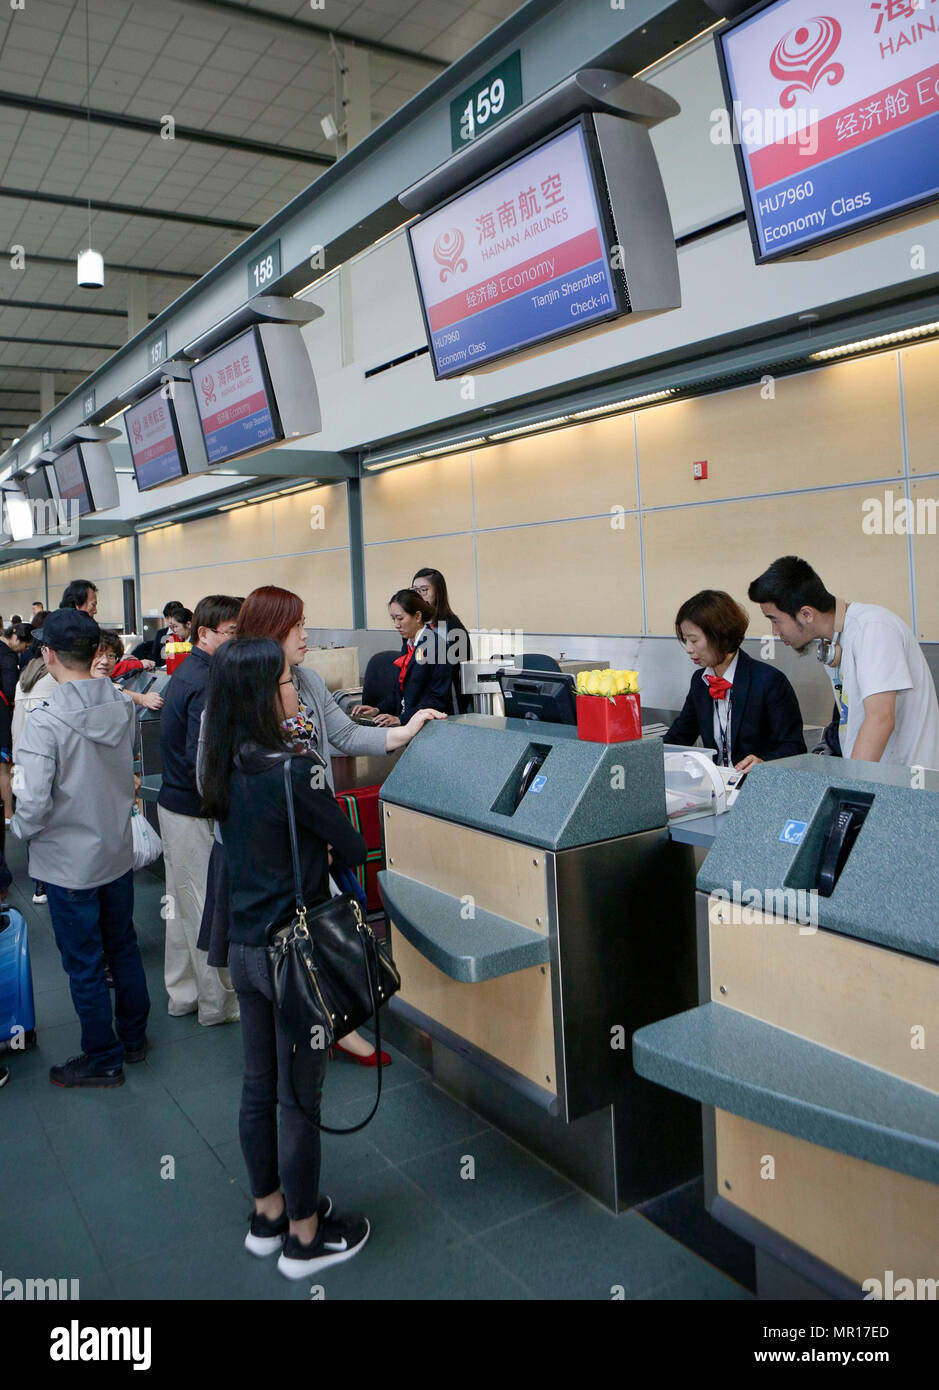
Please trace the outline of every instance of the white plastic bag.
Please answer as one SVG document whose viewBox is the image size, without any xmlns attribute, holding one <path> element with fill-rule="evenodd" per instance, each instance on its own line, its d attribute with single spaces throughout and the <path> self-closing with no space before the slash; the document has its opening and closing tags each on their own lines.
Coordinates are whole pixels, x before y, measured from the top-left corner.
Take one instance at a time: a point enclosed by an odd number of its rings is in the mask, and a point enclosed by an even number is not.
<svg viewBox="0 0 939 1390">
<path fill-rule="evenodd" d="M 142 813 L 135 806 L 131 819 L 133 839 L 133 870 L 140 870 L 155 862 L 162 853 L 162 844 L 159 836 Z"/>
</svg>

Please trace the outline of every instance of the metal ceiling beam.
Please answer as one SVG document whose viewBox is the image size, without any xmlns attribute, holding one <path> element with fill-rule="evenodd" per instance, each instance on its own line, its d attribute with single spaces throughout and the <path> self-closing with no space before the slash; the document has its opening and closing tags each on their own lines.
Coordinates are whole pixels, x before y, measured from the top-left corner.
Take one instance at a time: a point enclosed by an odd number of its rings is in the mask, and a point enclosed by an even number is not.
<svg viewBox="0 0 939 1390">
<path fill-rule="evenodd" d="M 16 336 L 0 335 L 0 343 L 6 342 L 22 345 L 37 345 L 87 349 L 98 351 L 115 351 L 124 344 L 97 343 Z M 58 368 L 35 367 L 30 370 L 37 372 L 44 370 L 58 371 Z M 0 370 L 4 369 L 0 362 Z"/>
<path fill-rule="evenodd" d="M 89 314 L 120 318 L 127 321 L 127 310 L 85 307 L 39 301 L 34 301 L 0 298 L 0 308 L 6 307 L 45 311 L 68 313 Z M 150 314 L 150 318 L 155 317 L 154 313 Z"/>
<path fill-rule="evenodd" d="M 43 98 L 37 98 L 6 91 L 0 91 L 0 107 L 19 109 L 67 120 L 78 120 L 136 131 L 149 136 L 159 136 L 164 128 L 163 121 L 95 108 L 89 110 L 79 105 Z M 174 126 L 174 139 L 230 149 L 247 153 L 316 165 L 323 168 L 331 166 L 335 161 L 335 156 L 316 154 L 302 148 L 281 146 L 264 142 L 176 124 Z"/>
<path fill-rule="evenodd" d="M 177 211 L 145 208 L 130 204 L 112 203 L 92 198 L 90 204 L 92 211 L 213 227 L 226 230 L 250 233 L 257 231 L 260 224 L 251 224 L 225 219 L 197 216 Z M 0 186 L 0 198 L 8 198 L 21 201 L 42 202 L 56 205 L 86 209 L 90 200 L 86 198 Z"/>
<path fill-rule="evenodd" d="M 344 29 L 304 21 L 284 15 L 227 0 L 178 0 L 186 10 L 199 10 L 256 27 L 262 23 L 268 32 L 277 28 L 294 36 L 301 35 L 325 39 L 334 38 L 339 43 L 348 43 L 388 57 L 408 61 L 441 72 L 449 66 L 448 62 L 394 44 L 355 35 Z"/>
<path fill-rule="evenodd" d="M 107 269 L 109 273 L 139 274 L 154 277 L 185 280 L 190 283 L 197 281 L 204 272 L 189 272 L 119 264 L 115 264 L 108 260 Z M 61 257 L 33 254 L 27 254 L 25 269 L 28 270 L 33 264 L 54 266 L 67 268 L 74 272 L 76 268 L 76 257 Z"/>
</svg>

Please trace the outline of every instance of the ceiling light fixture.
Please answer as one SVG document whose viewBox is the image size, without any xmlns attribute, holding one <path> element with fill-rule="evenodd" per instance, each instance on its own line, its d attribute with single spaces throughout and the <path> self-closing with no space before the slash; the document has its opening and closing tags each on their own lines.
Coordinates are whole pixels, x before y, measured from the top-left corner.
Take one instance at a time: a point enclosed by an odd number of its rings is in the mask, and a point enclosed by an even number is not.
<svg viewBox="0 0 939 1390">
<path fill-rule="evenodd" d="M 856 353 L 874 350 L 932 336 L 939 333 L 939 320 L 910 329 L 900 330 L 836 347 L 817 351 L 809 355 L 815 360 L 827 360 Z"/>
<path fill-rule="evenodd" d="M 570 422 L 572 417 L 568 415 L 562 415 L 527 425 L 513 427 L 487 435 L 490 441 L 499 440 L 542 430 L 547 430 Z"/>
<path fill-rule="evenodd" d="M 88 240 L 86 249 L 78 253 L 77 262 L 77 285 L 82 288 L 101 288 L 104 284 L 104 264 L 102 255 L 97 251 L 92 249 L 91 202 L 89 190 L 87 197 Z M 90 180 L 91 162 L 91 119 L 90 96 L 91 69 L 90 60 L 90 33 L 88 0 L 85 0 L 86 92 L 86 110 L 87 114 L 86 137 L 86 190 Z"/>
<path fill-rule="evenodd" d="M 674 388 L 669 388 L 639 396 L 610 403 L 605 405 L 578 411 L 571 413 L 570 420 L 580 420 L 605 414 L 626 411 L 638 406 L 651 403 L 668 398 L 677 393 Z"/>
</svg>

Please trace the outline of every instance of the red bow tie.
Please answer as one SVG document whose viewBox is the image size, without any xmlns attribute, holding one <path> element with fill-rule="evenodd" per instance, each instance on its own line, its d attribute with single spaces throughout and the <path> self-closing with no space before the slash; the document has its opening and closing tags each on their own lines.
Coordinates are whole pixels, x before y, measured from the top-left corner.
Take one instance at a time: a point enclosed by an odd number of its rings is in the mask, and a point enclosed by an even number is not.
<svg viewBox="0 0 939 1390">
<path fill-rule="evenodd" d="M 409 644 L 406 652 L 394 660 L 394 664 L 399 668 L 399 684 L 402 690 L 408 668 L 414 658 L 415 648 Z"/>
<path fill-rule="evenodd" d="M 732 691 L 732 683 L 721 677 L 705 674 L 704 679 L 707 684 L 712 699 L 716 700 L 724 698 Z"/>
</svg>

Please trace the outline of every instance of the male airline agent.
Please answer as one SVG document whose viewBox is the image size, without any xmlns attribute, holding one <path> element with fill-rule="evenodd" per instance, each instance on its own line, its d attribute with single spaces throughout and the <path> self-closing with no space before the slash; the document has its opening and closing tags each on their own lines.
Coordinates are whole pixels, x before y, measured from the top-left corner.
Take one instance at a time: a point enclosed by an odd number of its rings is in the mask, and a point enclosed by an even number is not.
<svg viewBox="0 0 939 1390">
<path fill-rule="evenodd" d="M 932 676 L 912 630 L 886 607 L 835 598 L 807 562 L 792 555 L 777 559 L 747 590 L 751 600 L 757 602 L 782 641 L 804 655 L 813 641 L 819 641 L 819 659 L 824 661 L 840 711 L 839 740 L 843 757 L 939 769 L 939 702 Z"/>
</svg>

